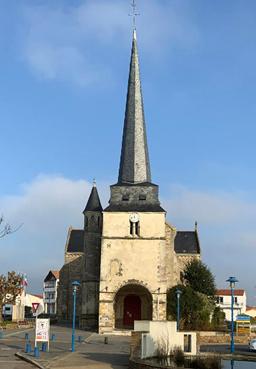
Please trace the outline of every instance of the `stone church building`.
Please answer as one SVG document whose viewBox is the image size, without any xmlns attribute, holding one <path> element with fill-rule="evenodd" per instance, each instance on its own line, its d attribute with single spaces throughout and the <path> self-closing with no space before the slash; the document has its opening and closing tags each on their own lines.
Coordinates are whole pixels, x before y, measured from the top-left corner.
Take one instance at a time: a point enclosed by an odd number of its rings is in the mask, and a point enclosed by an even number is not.
<svg viewBox="0 0 256 369">
<path fill-rule="evenodd" d="M 150 168 L 139 67 L 136 33 L 134 30 L 132 45 L 127 95 L 118 182 L 110 186 L 110 198 L 108 206 L 103 210 L 95 183 L 84 210 L 84 229 L 69 229 L 65 249 L 65 263 L 60 272 L 58 307 L 58 315 L 61 320 L 72 320 L 72 281 L 77 280 L 81 283 L 77 296 L 77 317 L 80 328 L 96 327 L 100 333 L 110 332 L 116 329 L 131 329 L 135 320 L 166 320 L 166 298 L 167 290 L 180 282 L 185 263 L 193 258 L 200 258 L 200 247 L 197 231 L 179 231 L 166 221 L 166 212 L 160 205 L 158 186 L 152 182 Z"/>
</svg>

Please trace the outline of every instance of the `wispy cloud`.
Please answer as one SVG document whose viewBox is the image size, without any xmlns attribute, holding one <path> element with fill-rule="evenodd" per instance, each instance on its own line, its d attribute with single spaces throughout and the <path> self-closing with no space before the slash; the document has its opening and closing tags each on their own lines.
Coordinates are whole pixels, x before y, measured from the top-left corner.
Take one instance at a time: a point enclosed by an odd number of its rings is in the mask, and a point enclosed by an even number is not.
<svg viewBox="0 0 256 369">
<path fill-rule="evenodd" d="M 1 254 L 0 271 L 14 269 L 27 272 L 30 278 L 31 286 L 34 291 L 40 287 L 42 279 L 49 268 L 57 268 L 62 266 L 64 255 L 64 246 L 69 225 L 79 228 L 83 226 L 83 219 L 82 212 L 87 200 L 92 185 L 87 180 L 73 180 L 60 176 L 38 176 L 33 182 L 22 185 L 20 195 L 4 197 L 0 198 L 0 208 L 10 222 L 15 225 L 24 224 L 18 232 L 0 241 L 0 246 L 9 251 Z M 199 223 L 199 232 L 201 243 L 203 260 L 209 265 L 216 277 L 219 286 L 225 286 L 225 280 L 230 275 L 235 274 L 240 281 L 240 287 L 248 289 L 251 303 L 255 303 L 252 297 L 255 292 L 251 282 L 253 278 L 255 260 L 254 255 L 256 247 L 256 232 L 255 228 L 256 210 L 256 204 L 245 193 L 231 193 L 204 191 L 196 191 L 183 186 L 171 186 L 169 193 L 162 202 L 167 212 L 167 219 L 179 230 L 192 230 L 196 219 Z M 109 194 L 109 188 L 106 183 L 98 185 L 102 203 L 106 205 Z"/>
<path fill-rule="evenodd" d="M 15 227 L 23 223 L 23 226 L 15 233 L 1 240 L 0 249 L 4 248 L 5 252 L 1 253 L 0 268 L 1 272 L 5 272 L 12 269 L 26 272 L 30 280 L 30 286 L 34 291 L 40 289 L 45 274 L 51 268 L 57 268 L 62 266 L 64 258 L 64 247 L 68 228 L 71 224 L 74 228 L 79 228 L 83 227 L 83 216 L 82 212 L 88 199 L 91 188 L 91 184 L 85 180 L 73 180 L 59 176 L 39 176 L 30 183 L 27 183 L 21 186 L 20 195 L 11 196 L 7 196 L 0 198 L 0 208 L 7 221 Z M 104 202 L 108 191 L 104 192 L 101 196 Z"/>
<path fill-rule="evenodd" d="M 21 48 L 24 60 L 34 72 L 42 78 L 52 80 L 54 79 L 73 83 L 82 86 L 94 84 L 103 84 L 109 81 L 114 72 L 111 64 L 112 60 L 110 46 L 114 52 L 128 44 L 131 32 L 131 20 L 128 16 L 129 10 L 129 2 L 117 0 L 96 0 L 92 1 L 85 1 L 80 5 L 64 5 L 55 6 L 50 2 L 46 2 L 42 5 L 31 4 L 23 9 L 24 18 L 21 42 Z M 175 2 L 167 5 L 155 0 L 142 0 L 139 5 L 142 16 L 138 19 L 141 45 L 150 56 L 158 57 L 173 47 L 192 47 L 198 38 L 198 31 L 190 16 L 190 10 L 188 6 L 177 6 Z"/>
<path fill-rule="evenodd" d="M 255 226 L 256 212 L 256 203 L 247 193 L 239 192 L 233 192 L 203 191 L 195 190 L 182 186 L 173 185 L 170 189 L 170 193 L 163 203 L 168 211 L 168 219 L 179 229 L 185 229 L 189 230 L 193 229 L 195 221 L 198 221 L 203 260 L 204 259 L 210 267 L 215 275 L 219 287 L 224 287 L 226 279 L 231 275 L 237 276 L 240 282 L 240 287 L 248 290 L 250 297 L 250 303 L 256 303 L 254 287 L 251 282 L 254 277 L 255 261 L 253 255 L 256 249 L 256 230 Z"/>
</svg>

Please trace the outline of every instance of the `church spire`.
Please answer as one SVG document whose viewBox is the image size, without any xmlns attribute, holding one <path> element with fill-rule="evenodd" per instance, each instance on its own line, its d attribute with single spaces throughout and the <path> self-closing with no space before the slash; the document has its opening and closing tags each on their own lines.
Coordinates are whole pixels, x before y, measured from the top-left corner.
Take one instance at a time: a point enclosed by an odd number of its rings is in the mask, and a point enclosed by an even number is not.
<svg viewBox="0 0 256 369">
<path fill-rule="evenodd" d="M 133 36 L 129 75 L 127 95 L 123 133 L 121 157 L 120 162 L 118 184 L 125 184 L 150 183 L 151 181 L 150 166 L 147 143 L 142 94 L 139 67 L 138 53 L 136 35 L 136 31 L 134 28 Z"/>
<path fill-rule="evenodd" d="M 87 203 L 85 208 L 83 212 L 84 213 L 87 211 L 97 211 L 101 212 L 102 210 L 102 208 L 100 200 L 97 189 L 95 179 L 93 182 L 93 186 Z"/>
</svg>

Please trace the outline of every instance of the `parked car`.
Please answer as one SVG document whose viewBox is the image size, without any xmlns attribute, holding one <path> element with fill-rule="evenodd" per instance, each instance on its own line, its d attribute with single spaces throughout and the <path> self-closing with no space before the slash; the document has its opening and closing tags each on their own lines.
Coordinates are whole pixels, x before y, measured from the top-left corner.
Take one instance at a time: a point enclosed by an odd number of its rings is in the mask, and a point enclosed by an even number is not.
<svg viewBox="0 0 256 369">
<path fill-rule="evenodd" d="M 252 351 L 256 351 L 256 338 L 252 339 L 249 341 L 249 349 Z"/>
</svg>

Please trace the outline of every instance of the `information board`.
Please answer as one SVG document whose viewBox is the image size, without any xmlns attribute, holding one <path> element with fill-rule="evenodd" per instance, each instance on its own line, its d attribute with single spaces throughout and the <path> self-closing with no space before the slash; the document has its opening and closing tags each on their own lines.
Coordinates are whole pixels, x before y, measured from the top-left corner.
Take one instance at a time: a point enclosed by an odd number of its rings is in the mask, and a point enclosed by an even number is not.
<svg viewBox="0 0 256 369">
<path fill-rule="evenodd" d="M 49 342 L 50 324 L 50 319 L 41 319 L 37 318 L 36 320 L 36 324 L 35 341 L 35 346 L 37 346 L 37 342 L 47 342 L 48 344 L 48 350 L 49 348 Z"/>
<path fill-rule="evenodd" d="M 236 322 L 236 326 L 237 334 L 240 335 L 246 335 L 250 334 L 251 329 L 250 320 L 250 316 L 244 315 L 237 315 Z"/>
</svg>

